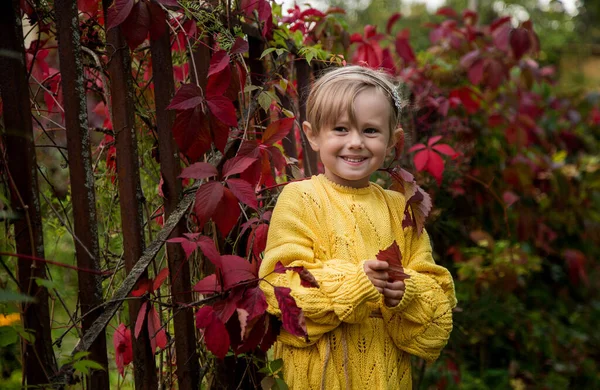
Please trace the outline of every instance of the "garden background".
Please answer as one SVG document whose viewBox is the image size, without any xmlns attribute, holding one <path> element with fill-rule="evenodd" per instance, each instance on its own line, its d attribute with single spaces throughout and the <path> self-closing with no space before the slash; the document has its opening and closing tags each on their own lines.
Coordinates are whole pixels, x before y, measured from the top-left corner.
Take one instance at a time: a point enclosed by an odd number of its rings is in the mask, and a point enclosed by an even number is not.
<svg viewBox="0 0 600 390">
<path fill-rule="evenodd" d="M 283 184 L 318 172 L 321 168 L 298 128 L 306 116 L 305 99 L 315 76 L 329 67 L 355 63 L 387 70 L 399 83 L 405 100 L 402 122 L 406 137 L 373 180 L 406 194 L 405 222 L 430 233 L 437 262 L 452 270 L 458 299 L 451 339 L 436 363 L 413 360 L 414 389 L 600 389 L 600 276 L 600 6 L 597 2 L 448 0 L 439 7 L 401 0 L 321 1 L 311 5 L 251 0 L 9 0 L 0 2 L 0 230 L 0 388 L 196 388 L 286 388 L 279 361 L 268 351 L 281 327 L 299 336 L 305 332 L 301 311 L 285 288 L 276 292 L 285 309 L 281 321 L 268 316 L 257 274 L 272 209 Z M 294 269 L 309 286 L 314 284 L 307 269 Z"/>
</svg>

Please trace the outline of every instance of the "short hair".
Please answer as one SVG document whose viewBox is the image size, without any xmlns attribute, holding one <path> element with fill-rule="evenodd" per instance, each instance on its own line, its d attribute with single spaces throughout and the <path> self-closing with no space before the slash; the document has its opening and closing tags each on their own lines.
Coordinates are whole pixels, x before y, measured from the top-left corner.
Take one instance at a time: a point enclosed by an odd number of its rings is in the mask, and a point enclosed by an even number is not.
<svg viewBox="0 0 600 390">
<path fill-rule="evenodd" d="M 394 143 L 395 131 L 399 126 L 400 114 L 400 99 L 395 85 L 390 76 L 383 71 L 359 66 L 347 66 L 327 71 L 314 83 L 307 100 L 307 119 L 316 135 L 324 127 L 333 124 L 343 113 L 347 113 L 351 121 L 355 121 L 353 106 L 354 100 L 359 93 L 370 88 L 374 88 L 388 98 L 390 105 L 390 141 Z"/>
</svg>

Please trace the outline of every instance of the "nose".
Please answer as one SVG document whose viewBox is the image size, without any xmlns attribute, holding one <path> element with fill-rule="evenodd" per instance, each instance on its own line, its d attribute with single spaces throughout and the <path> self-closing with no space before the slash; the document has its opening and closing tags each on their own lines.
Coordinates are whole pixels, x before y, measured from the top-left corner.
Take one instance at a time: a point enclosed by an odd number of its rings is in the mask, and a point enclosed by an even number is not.
<svg viewBox="0 0 600 390">
<path fill-rule="evenodd" d="M 349 132 L 348 147 L 354 149 L 363 147 L 364 143 L 363 138 L 361 133 L 355 130 L 353 130 Z"/>
</svg>

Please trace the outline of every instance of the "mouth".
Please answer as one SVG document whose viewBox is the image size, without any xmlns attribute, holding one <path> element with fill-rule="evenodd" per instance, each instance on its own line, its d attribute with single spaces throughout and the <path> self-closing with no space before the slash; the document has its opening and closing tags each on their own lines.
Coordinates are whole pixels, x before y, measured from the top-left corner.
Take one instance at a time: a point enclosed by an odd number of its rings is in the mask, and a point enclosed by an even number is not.
<svg viewBox="0 0 600 390">
<path fill-rule="evenodd" d="M 368 159 L 365 157 L 356 157 L 342 156 L 341 158 L 345 161 L 352 164 L 359 164 Z"/>
</svg>

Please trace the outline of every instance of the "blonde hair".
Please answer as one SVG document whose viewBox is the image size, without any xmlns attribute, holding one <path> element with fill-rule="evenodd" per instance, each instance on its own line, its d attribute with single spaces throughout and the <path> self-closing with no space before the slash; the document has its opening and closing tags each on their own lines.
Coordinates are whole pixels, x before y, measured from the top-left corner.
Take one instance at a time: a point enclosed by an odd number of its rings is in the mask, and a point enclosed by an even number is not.
<svg viewBox="0 0 600 390">
<path fill-rule="evenodd" d="M 353 105 L 356 97 L 360 92 L 373 87 L 379 92 L 386 96 L 390 104 L 390 142 L 395 144 L 400 118 L 400 99 L 395 86 L 389 75 L 383 71 L 375 70 L 359 66 L 347 66 L 329 71 L 322 75 L 314 84 L 307 99 L 307 120 L 311 125 L 314 133 L 318 134 L 322 128 L 332 125 L 343 113 L 347 113 L 351 121 L 355 121 Z"/>
</svg>

